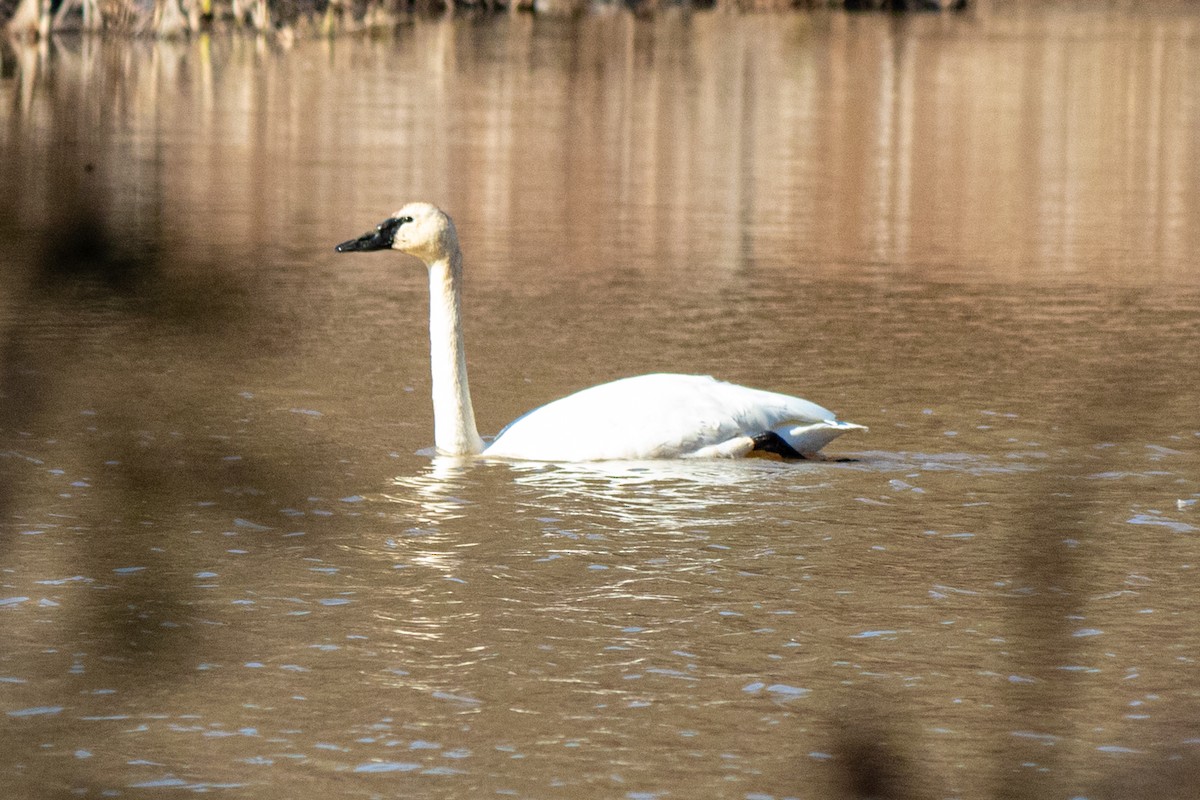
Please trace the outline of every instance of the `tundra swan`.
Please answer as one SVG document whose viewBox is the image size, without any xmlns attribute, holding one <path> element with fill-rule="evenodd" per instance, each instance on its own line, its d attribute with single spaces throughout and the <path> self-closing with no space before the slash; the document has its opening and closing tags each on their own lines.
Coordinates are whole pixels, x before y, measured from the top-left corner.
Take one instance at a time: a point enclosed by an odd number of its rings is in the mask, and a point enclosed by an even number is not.
<svg viewBox="0 0 1200 800">
<path fill-rule="evenodd" d="M 454 223 L 446 213 L 427 203 L 409 203 L 368 233 L 335 246 L 338 253 L 393 249 L 416 257 L 425 263 L 429 272 L 431 365 L 436 447 L 441 454 L 558 462 L 705 457 L 741 457 L 760 452 L 794 458 L 813 455 L 834 438 L 864 426 L 837 420 L 831 411 L 801 398 L 727 383 L 704 375 L 654 374 L 625 378 L 585 389 L 531 411 L 511 423 L 487 446 L 478 434 L 468 384 L 462 325 L 462 256 Z"/>
</svg>

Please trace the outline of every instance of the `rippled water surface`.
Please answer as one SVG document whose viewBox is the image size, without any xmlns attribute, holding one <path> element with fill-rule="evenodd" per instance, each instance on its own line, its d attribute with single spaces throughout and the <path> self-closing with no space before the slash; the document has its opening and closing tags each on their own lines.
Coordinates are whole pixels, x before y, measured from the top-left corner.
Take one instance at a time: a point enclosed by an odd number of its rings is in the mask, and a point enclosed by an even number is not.
<svg viewBox="0 0 1200 800">
<path fill-rule="evenodd" d="M 386 36 L 258 41 L 220 35 L 178 43 L 68 38 L 2 46 L 0 356 L 0 793 L 7 797 L 519 797 L 524 798 L 1189 797 L 1200 767 L 1198 585 L 1200 566 L 1200 261 L 1200 17 L 1187 5 L 1116 11 L 988 5 L 958 15 L 728 14 L 417 20 Z M 491 435 L 524 410 L 595 382 L 647 371 L 699 372 L 808 397 L 872 429 L 829 446 L 830 460 L 522 465 L 432 459 L 424 269 L 399 255 L 339 256 L 331 250 L 412 199 L 434 200 L 455 215 L 465 250 L 468 354 L 480 429 Z"/>
</svg>

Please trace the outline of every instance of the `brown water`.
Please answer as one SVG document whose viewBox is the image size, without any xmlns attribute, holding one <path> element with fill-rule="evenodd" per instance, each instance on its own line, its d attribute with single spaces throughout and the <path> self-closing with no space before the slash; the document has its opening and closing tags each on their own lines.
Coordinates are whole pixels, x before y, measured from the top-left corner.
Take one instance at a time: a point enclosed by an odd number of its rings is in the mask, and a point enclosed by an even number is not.
<svg viewBox="0 0 1200 800">
<path fill-rule="evenodd" d="M 78 39 L 3 48 L 0 258 L 4 259 L 0 575 L 0 793 L 5 797 L 505 797 L 537 798 L 1190 797 L 1200 762 L 1200 511 L 1200 265 L 1200 15 L 1189 6 L 1129 10 L 986 8 L 959 16 L 735 15 L 420 20 L 385 37 L 291 42 L 214 37 L 176 44 Z M 492 434 L 526 409 L 595 382 L 646 371 L 702 372 L 811 398 L 872 430 L 834 443 L 827 463 L 725 462 L 560 466 L 445 463 L 432 458 L 423 269 L 397 255 L 336 256 L 331 248 L 412 199 L 434 200 L 455 215 L 466 251 L 469 357 L 481 431 Z"/>
</svg>

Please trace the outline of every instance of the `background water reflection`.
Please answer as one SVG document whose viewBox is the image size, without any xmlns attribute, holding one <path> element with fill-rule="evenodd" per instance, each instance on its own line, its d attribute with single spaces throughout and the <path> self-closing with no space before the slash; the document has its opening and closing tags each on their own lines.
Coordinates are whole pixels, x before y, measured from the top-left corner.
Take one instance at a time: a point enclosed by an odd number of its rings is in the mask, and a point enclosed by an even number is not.
<svg viewBox="0 0 1200 800">
<path fill-rule="evenodd" d="M 1103 12 L 1069 7 L 909 17 L 831 14 L 416 20 L 391 37 L 294 43 L 219 37 L 170 44 L 69 38 L 3 48 L 0 250 L 4 259 L 0 579 L 0 723 L 6 796 L 145 796 L 180 789 L 248 796 L 980 797 L 1188 796 L 1196 761 L 1196 559 L 1198 318 L 1197 15 L 1175 7 Z M 662 369 L 703 372 L 808 396 L 873 429 L 825 463 L 473 465 L 431 458 L 423 272 L 401 258 L 336 258 L 330 248 L 414 196 L 439 201 L 456 216 L 466 251 L 469 354 L 481 430 L 492 434 L 527 408 L 598 380 Z"/>
</svg>

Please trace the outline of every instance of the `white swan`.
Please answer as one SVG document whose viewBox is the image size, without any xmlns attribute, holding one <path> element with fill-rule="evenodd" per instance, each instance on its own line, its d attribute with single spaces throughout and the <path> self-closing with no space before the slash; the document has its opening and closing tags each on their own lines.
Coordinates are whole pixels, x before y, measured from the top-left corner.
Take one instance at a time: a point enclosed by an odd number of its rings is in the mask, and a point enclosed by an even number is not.
<svg viewBox="0 0 1200 800">
<path fill-rule="evenodd" d="M 428 203 L 410 203 L 363 236 L 337 245 L 337 253 L 394 249 L 417 257 L 427 264 L 430 282 L 430 339 L 436 449 L 443 454 L 543 461 L 580 461 L 706 457 L 739 457 L 761 452 L 795 458 L 813 455 L 834 438 L 864 426 L 837 420 L 832 412 L 806 400 L 693 375 L 653 374 L 621 379 L 586 389 L 545 405 L 515 420 L 486 446 L 477 431 L 468 385 L 461 316 L 461 281 L 462 257 L 454 224 L 447 214 Z"/>
</svg>

